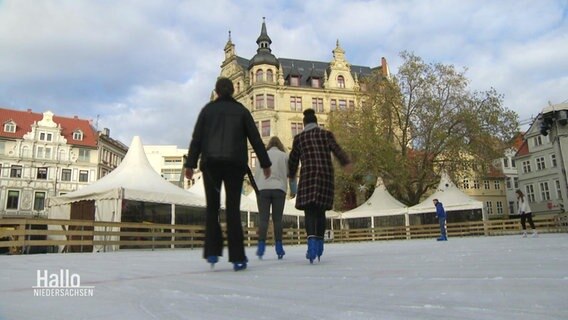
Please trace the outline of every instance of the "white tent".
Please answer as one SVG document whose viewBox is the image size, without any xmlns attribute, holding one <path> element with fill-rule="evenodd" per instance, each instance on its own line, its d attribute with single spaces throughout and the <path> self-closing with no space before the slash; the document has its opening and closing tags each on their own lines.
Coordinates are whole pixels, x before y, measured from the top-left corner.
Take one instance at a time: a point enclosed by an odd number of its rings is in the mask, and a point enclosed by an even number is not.
<svg viewBox="0 0 568 320">
<path fill-rule="evenodd" d="M 394 198 L 387 190 L 381 178 L 378 178 L 376 184 L 375 190 L 371 196 L 366 202 L 351 210 L 341 213 L 341 219 L 360 218 L 371 218 L 371 227 L 374 227 L 374 221 L 373 217 L 403 215 L 407 215 L 408 211 L 408 207 Z"/>
<path fill-rule="evenodd" d="M 144 152 L 140 137 L 135 136 L 125 157 L 119 166 L 106 176 L 95 182 L 76 191 L 50 199 L 48 206 L 48 217 L 52 219 L 69 219 L 71 215 L 71 204 L 77 202 L 85 200 L 93 200 L 95 204 L 95 221 L 121 222 L 122 199 L 153 203 L 171 204 L 171 222 L 175 224 L 175 205 L 182 205 L 190 207 L 205 207 L 205 199 L 196 196 L 168 182 L 155 171 L 150 164 Z"/>
<path fill-rule="evenodd" d="M 483 210 L 483 203 L 470 197 L 457 188 L 449 178 L 447 174 L 443 173 L 436 192 L 420 203 L 414 206 L 408 208 L 408 214 L 418 214 L 423 213 L 436 212 L 433 202 L 433 199 L 438 199 L 443 205 L 446 212 L 454 211 L 471 210 L 479 209 Z M 485 221 L 485 216 L 483 213 L 483 218 Z"/>
</svg>

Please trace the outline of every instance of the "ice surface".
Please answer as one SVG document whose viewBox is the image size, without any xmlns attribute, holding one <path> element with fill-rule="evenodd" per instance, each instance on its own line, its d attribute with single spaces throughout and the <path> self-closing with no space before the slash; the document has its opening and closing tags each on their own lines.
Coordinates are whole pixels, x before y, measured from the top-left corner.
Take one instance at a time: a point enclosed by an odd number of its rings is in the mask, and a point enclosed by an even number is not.
<svg viewBox="0 0 568 320">
<path fill-rule="evenodd" d="M 266 319 L 549 319 L 568 319 L 568 234 L 544 234 L 537 238 L 522 238 L 518 236 L 451 238 L 447 243 L 433 240 L 386 241 L 344 244 L 327 244 L 321 262 L 310 265 L 305 258 L 305 245 L 287 246 L 284 260 L 277 260 L 273 247 L 268 247 L 263 261 L 254 256 L 255 248 L 246 248 L 250 266 L 246 271 L 234 272 L 224 256 L 212 271 L 201 255 L 201 250 L 124 251 L 108 253 L 0 256 L 0 319 Z M 79 275 L 82 286 L 94 286 L 94 297 L 34 297 L 32 287 L 37 285 L 37 269 L 55 273 L 64 268 Z"/>
</svg>

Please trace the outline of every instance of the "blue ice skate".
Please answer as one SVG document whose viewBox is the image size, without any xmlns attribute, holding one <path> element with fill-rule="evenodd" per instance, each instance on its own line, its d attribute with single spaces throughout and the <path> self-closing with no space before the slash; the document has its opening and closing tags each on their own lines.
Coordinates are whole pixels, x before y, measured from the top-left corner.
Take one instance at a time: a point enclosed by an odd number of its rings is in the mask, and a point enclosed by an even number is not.
<svg viewBox="0 0 568 320">
<path fill-rule="evenodd" d="M 306 255 L 306 257 L 310 262 L 312 265 L 317 255 L 317 238 L 314 236 L 310 236 L 309 235 L 307 245 L 308 243 L 308 249 Z"/>
<path fill-rule="evenodd" d="M 233 263 L 233 267 L 234 271 L 239 271 L 244 270 L 248 267 L 247 266 L 248 259 L 245 258 L 245 261 L 239 262 L 235 262 Z"/>
<path fill-rule="evenodd" d="M 266 246 L 265 240 L 259 240 L 256 254 L 259 258 L 259 259 L 263 259 L 262 258 L 265 252 L 265 244 Z"/>
<path fill-rule="evenodd" d="M 282 241 L 276 241 L 275 245 L 275 249 L 278 257 L 278 259 L 282 259 L 285 254 L 285 250 L 284 252 Z"/>
<path fill-rule="evenodd" d="M 218 261 L 218 256 L 208 256 L 207 258 L 207 262 L 211 264 L 211 268 L 215 267 L 214 266 Z"/>
<path fill-rule="evenodd" d="M 322 238 L 318 238 L 317 241 L 317 257 L 318 261 L 320 261 L 320 257 L 323 255 L 324 247 L 324 239 Z"/>
</svg>

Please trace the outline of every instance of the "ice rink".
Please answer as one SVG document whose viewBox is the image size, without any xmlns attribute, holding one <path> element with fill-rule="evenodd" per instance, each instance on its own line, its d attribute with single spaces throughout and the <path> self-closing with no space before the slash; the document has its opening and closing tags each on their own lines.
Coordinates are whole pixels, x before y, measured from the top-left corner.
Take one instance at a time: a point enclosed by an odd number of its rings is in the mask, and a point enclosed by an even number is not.
<svg viewBox="0 0 568 320">
<path fill-rule="evenodd" d="M 0 256 L 0 319 L 256 319 L 493 319 L 568 319 L 568 234 L 544 234 L 537 238 L 522 238 L 518 236 L 451 238 L 447 243 L 433 240 L 386 241 L 345 244 L 327 244 L 321 262 L 310 265 L 305 258 L 306 245 L 285 246 L 286 254 L 283 260 L 277 260 L 273 247 L 268 247 L 264 260 L 257 260 L 254 247 L 247 248 L 249 267 L 246 271 L 234 272 L 225 255 L 212 271 L 201 257 L 201 249 L 184 249 L 153 251 L 124 251 L 107 253 Z M 80 278 L 80 287 L 91 287 L 93 296 L 73 297 L 55 297 L 35 296 L 33 287 L 38 285 L 38 274 L 58 275 L 63 269 Z"/>
</svg>

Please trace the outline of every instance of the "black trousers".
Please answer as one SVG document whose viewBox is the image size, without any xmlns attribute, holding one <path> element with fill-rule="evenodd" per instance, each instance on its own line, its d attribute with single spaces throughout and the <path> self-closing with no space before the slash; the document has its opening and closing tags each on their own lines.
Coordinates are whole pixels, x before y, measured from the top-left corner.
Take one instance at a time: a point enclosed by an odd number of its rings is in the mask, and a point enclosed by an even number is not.
<svg viewBox="0 0 568 320">
<path fill-rule="evenodd" d="M 225 205 L 226 216 L 229 258 L 229 262 L 242 262 L 246 260 L 245 252 L 243 243 L 244 239 L 240 211 L 240 203 L 242 186 L 245 172 L 245 168 L 226 162 L 221 163 L 211 163 L 203 164 L 201 169 L 203 174 L 203 178 L 207 204 L 206 217 L 206 227 L 204 249 L 204 258 L 211 256 L 222 256 L 223 246 L 223 236 L 220 224 L 219 216 L 221 192 L 221 186 L 224 182 L 226 197 L 226 207 Z"/>
<path fill-rule="evenodd" d="M 314 206 L 310 206 L 304 210 L 305 214 L 305 226 L 306 232 L 308 237 L 315 236 L 323 239 L 325 234 L 326 228 L 326 224 L 325 209 Z"/>
<path fill-rule="evenodd" d="M 521 221 L 522 229 L 525 230 L 526 230 L 526 221 L 528 221 L 531 227 L 531 229 L 535 229 L 535 226 L 532 217 L 532 213 L 531 212 L 527 213 L 521 214 Z"/>
</svg>

